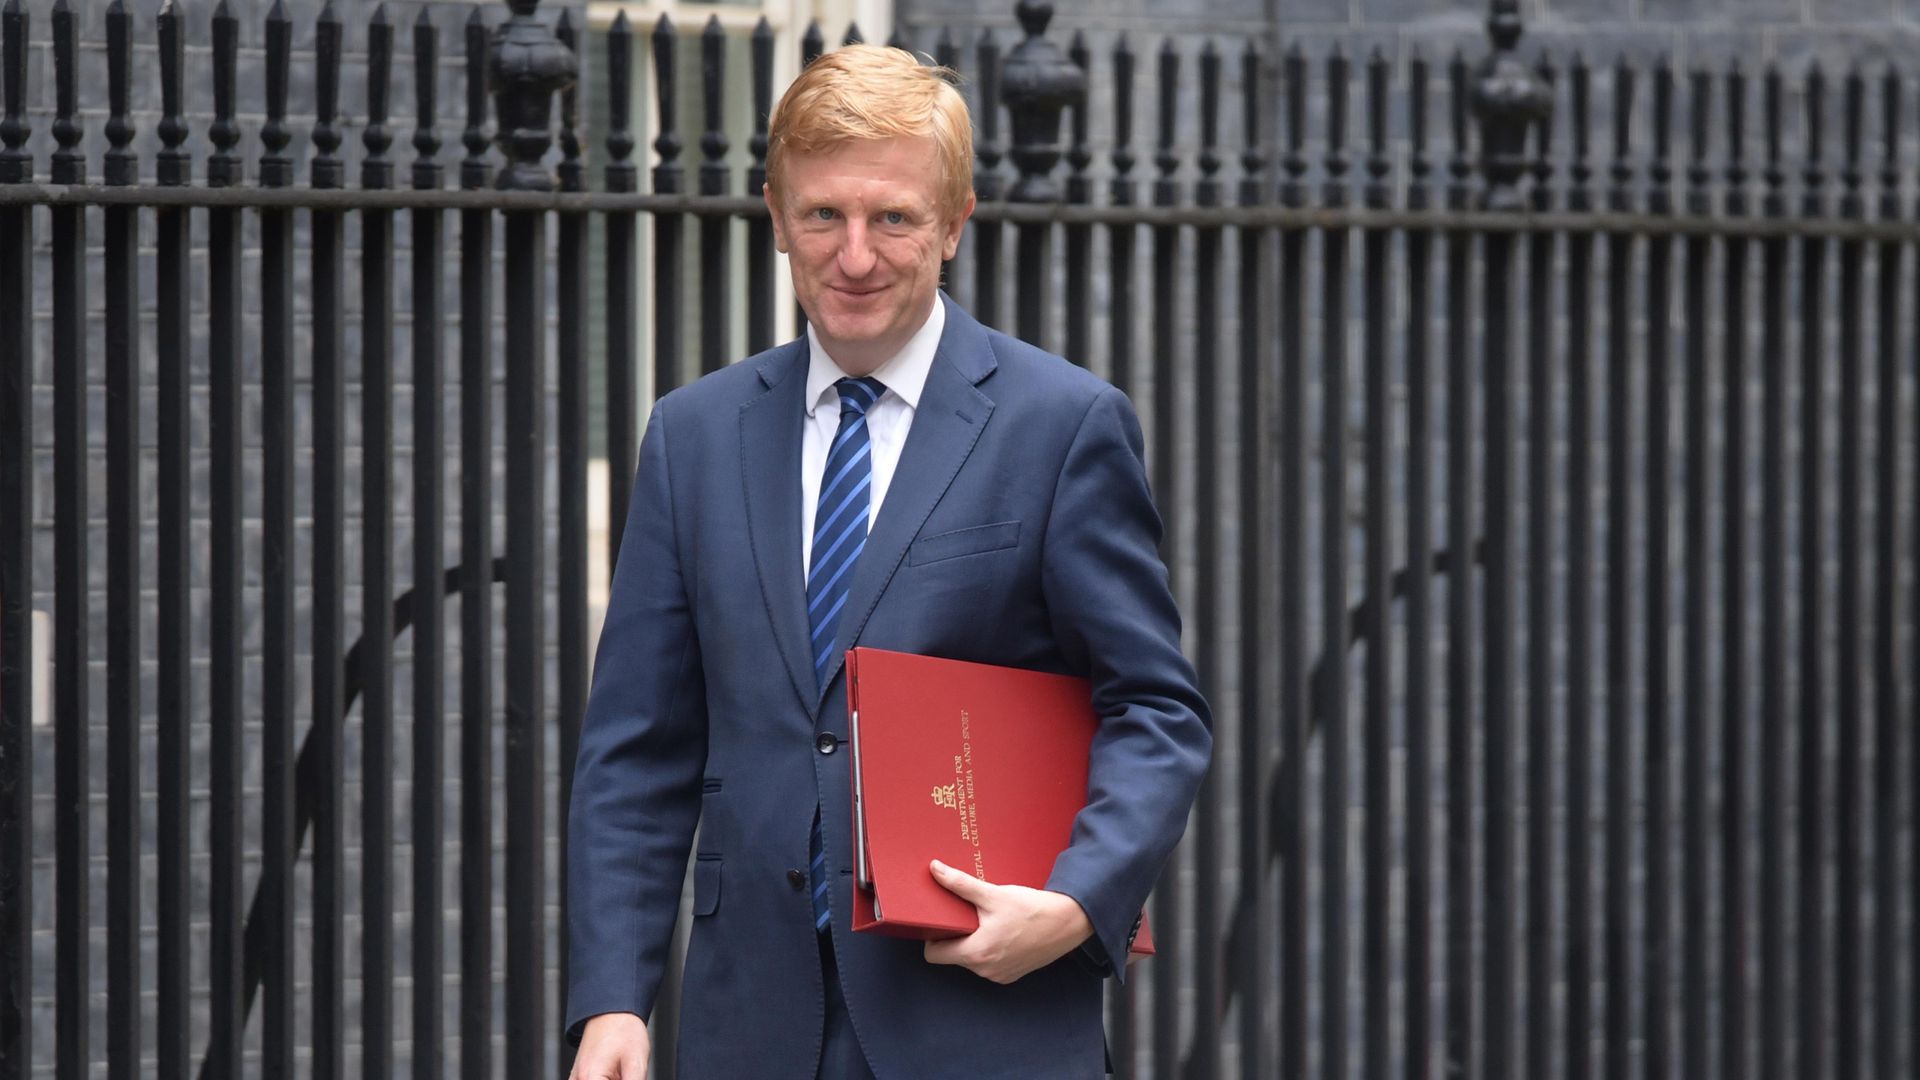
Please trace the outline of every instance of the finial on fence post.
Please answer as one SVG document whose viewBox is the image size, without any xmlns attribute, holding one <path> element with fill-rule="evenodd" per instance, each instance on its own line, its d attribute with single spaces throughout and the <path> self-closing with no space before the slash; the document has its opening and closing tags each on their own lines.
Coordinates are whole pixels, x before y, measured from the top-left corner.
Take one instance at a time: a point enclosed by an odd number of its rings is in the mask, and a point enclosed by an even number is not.
<svg viewBox="0 0 1920 1080">
<path fill-rule="evenodd" d="M 86 153 L 79 145 L 84 135 L 78 100 L 78 43 L 76 19 L 68 0 L 56 0 L 52 13 L 56 98 L 55 118 L 51 129 L 58 145 L 51 158 L 51 181 L 56 184 L 84 184 L 86 180 Z"/>
<path fill-rule="evenodd" d="M 556 178 L 540 163 L 552 140 L 553 94 L 574 83 L 578 70 L 575 55 L 533 16 L 539 0 L 509 0 L 512 17 L 495 30 L 492 41 L 490 73 L 499 126 L 496 139 L 509 164 L 497 175 L 496 186 L 502 190 L 553 191 Z"/>
<path fill-rule="evenodd" d="M 1053 13 L 1053 4 L 1020 0 L 1015 13 L 1027 36 L 1007 55 L 1001 75 L 1001 97 L 1008 109 L 1013 138 L 1010 155 L 1020 175 L 1007 197 L 1014 202 L 1051 202 L 1060 200 L 1061 190 L 1049 175 L 1061 157 L 1059 138 L 1063 110 L 1069 105 L 1082 105 L 1086 94 L 1086 75 L 1055 42 L 1043 36 Z"/>
<path fill-rule="evenodd" d="M 235 150 L 242 135 L 236 119 L 238 19 L 232 13 L 226 0 L 220 0 L 212 19 L 215 116 L 207 135 L 215 150 L 207 159 L 207 183 L 214 188 L 231 186 L 242 181 L 242 160 Z"/>
<path fill-rule="evenodd" d="M 105 155 L 104 172 L 106 183 L 113 185 L 137 184 L 139 158 L 129 145 L 136 132 L 129 118 L 129 106 L 132 59 L 132 18 L 122 0 L 112 0 L 106 15 L 108 39 L 109 88 L 110 109 L 105 131 L 111 145 Z"/>
<path fill-rule="evenodd" d="M 4 142 L 4 149 L 0 149 L 0 183 L 24 183 L 32 179 L 33 159 L 25 145 L 32 132 L 26 118 L 27 96 L 27 56 L 29 15 L 21 0 L 7 0 L 0 10 L 0 32 L 3 36 L 4 55 L 0 57 L 0 75 L 4 76 L 4 115 L 0 119 L 0 142 Z M 170 2 L 162 15 L 172 8 Z"/>
<path fill-rule="evenodd" d="M 1482 164 L 1487 186 L 1483 195 L 1483 207 L 1496 210 L 1512 210 L 1524 207 L 1516 185 L 1527 167 L 1526 146 L 1529 127 L 1546 119 L 1553 103 L 1531 68 L 1518 57 L 1515 48 L 1523 30 L 1516 0 L 1492 0 L 1488 28 L 1494 50 L 1480 67 L 1472 104 L 1480 123 Z"/>
</svg>

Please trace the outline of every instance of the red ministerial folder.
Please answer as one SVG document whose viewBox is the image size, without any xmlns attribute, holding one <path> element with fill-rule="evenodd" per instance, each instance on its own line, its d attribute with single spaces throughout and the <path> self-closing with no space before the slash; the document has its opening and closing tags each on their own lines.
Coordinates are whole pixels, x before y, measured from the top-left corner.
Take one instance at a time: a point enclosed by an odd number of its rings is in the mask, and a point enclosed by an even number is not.
<svg viewBox="0 0 1920 1080">
<path fill-rule="evenodd" d="M 935 882 L 928 867 L 934 858 L 993 883 L 1044 888 L 1058 854 L 1068 846 L 1076 813 L 1085 805 L 1090 745 L 1098 723 L 1086 679 L 859 647 L 847 654 L 849 720 L 856 861 L 853 930 L 927 940 L 965 935 L 978 927 L 975 908 Z M 1153 938 L 1144 918 L 1130 952 L 1153 955 Z"/>
</svg>

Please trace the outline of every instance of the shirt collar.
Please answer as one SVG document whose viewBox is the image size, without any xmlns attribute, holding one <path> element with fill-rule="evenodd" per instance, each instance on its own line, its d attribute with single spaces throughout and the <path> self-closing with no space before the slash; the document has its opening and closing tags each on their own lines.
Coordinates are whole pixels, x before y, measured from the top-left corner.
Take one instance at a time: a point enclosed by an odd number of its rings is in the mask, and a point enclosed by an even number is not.
<svg viewBox="0 0 1920 1080">
<path fill-rule="evenodd" d="M 937 295 L 927 320 L 899 351 L 871 374 L 879 380 L 911 409 L 915 409 L 929 374 L 945 324 L 945 304 Z M 813 327 L 808 324 L 809 363 L 806 388 L 807 415 L 813 417 L 820 405 L 837 401 L 838 395 L 833 385 L 847 375 L 827 353 L 818 340 Z"/>
</svg>

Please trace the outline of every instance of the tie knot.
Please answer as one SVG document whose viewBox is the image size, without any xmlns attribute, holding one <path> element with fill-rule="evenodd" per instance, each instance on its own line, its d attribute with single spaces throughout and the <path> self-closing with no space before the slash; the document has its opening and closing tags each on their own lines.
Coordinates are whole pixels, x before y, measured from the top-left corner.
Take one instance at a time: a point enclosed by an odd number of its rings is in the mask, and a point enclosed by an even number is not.
<svg viewBox="0 0 1920 1080">
<path fill-rule="evenodd" d="M 880 396 L 886 391 L 886 387 L 878 380 L 871 377 L 862 378 L 843 378 L 837 381 L 835 385 L 840 398 L 843 416 L 849 412 L 863 415 Z"/>
</svg>

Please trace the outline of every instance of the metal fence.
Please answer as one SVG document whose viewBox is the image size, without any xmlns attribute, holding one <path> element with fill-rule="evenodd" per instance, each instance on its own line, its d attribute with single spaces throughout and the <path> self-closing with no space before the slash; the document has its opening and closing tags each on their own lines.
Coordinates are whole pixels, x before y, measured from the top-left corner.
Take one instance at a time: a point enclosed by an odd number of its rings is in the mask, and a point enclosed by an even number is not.
<svg viewBox="0 0 1920 1080">
<path fill-rule="evenodd" d="M 1519 59 L 1517 4 L 1495 0 L 1484 60 L 1198 53 L 1171 35 L 1152 56 L 1153 177 L 1136 173 L 1136 52 L 1123 35 L 1099 55 L 1046 39 L 1050 4 L 1019 4 L 1026 35 L 1005 57 L 991 32 L 931 52 L 968 76 L 979 128 L 979 211 L 947 282 L 975 313 L 1088 364 L 1132 394 L 1142 413 L 1192 650 L 1219 715 L 1219 756 L 1179 856 L 1153 900 L 1162 954 L 1109 1002 L 1112 1054 L 1121 1076 L 1896 1077 L 1914 1069 L 1920 1012 L 1915 823 L 1920 471 L 1913 162 L 1903 153 L 1901 72 L 1808 72 L 1591 68 L 1578 56 Z M 135 19 L 117 2 L 106 15 L 111 102 L 102 180 L 83 152 L 76 17 L 63 0 L 52 9 L 56 146 L 45 183 L 28 148 L 27 5 L 6 0 L 0 40 L 0 1073 L 155 1075 L 541 1075 L 567 1067 L 555 1026 L 565 899 L 551 873 L 589 665 L 588 459 L 603 451 L 616 552 L 643 398 L 773 343 L 776 261 L 762 203 L 735 190 L 721 114 L 726 51 L 717 21 L 703 37 L 699 194 L 686 194 L 676 30 L 663 19 L 650 38 L 659 115 L 650 193 L 632 159 L 632 33 L 622 15 L 604 37 L 609 128 L 591 192 L 569 20 L 550 31 L 526 0 L 499 26 L 467 22 L 465 154 L 449 188 L 434 125 L 438 34 L 424 13 L 414 28 L 411 186 L 397 186 L 389 102 L 395 31 L 382 9 L 362 29 L 368 78 L 358 186 L 348 187 L 338 106 L 345 25 L 327 7 L 304 54 L 281 6 L 268 16 L 257 154 L 236 119 L 237 19 L 212 12 L 210 71 L 188 72 L 183 45 L 200 24 L 169 3 L 155 23 L 162 110 L 152 179 L 132 149 Z M 30 727 L 35 597 L 52 600 L 52 727 Z M 750 193 L 761 184 L 775 38 L 753 34 Z M 289 155 L 288 72 L 297 59 L 317 69 L 306 176 Z M 182 104 L 189 74 L 211 78 L 216 115 L 197 179 Z M 51 986 L 36 976 L 35 923 L 50 907 Z M 34 281 L 36 241 L 51 229 L 51 287 Z M 504 1055 L 494 1056 L 496 972 L 504 970 Z M 589 307 L 590 258 L 603 259 L 604 309 Z M 672 994 L 655 1024 L 670 1076 Z M 52 1013 L 53 1047 L 32 1045 L 35 1010 Z M 411 469 L 396 468 L 395 421 L 408 428 Z M 191 314 L 204 260 L 207 325 Z"/>
</svg>

